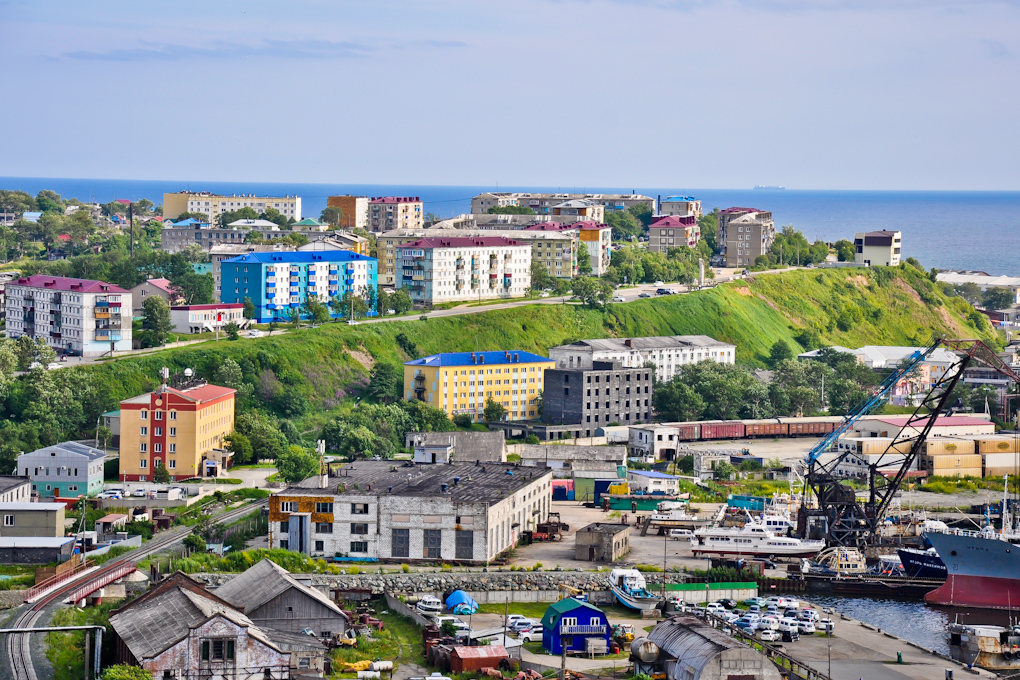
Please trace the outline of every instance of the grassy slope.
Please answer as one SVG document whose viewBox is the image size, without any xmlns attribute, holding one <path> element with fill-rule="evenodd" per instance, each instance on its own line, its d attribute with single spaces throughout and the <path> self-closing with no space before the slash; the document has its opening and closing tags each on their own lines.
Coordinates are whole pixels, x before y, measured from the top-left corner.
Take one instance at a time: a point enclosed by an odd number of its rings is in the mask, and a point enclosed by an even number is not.
<svg viewBox="0 0 1020 680">
<path fill-rule="evenodd" d="M 673 334 L 703 334 L 736 344 L 738 362 L 759 365 L 777 339 L 786 339 L 796 351 L 801 351 L 793 338 L 809 327 L 817 332 L 824 343 L 854 347 L 866 344 L 906 345 L 926 343 L 935 330 L 953 337 L 977 337 L 994 340 L 994 332 L 986 321 L 977 329 L 968 316 L 972 309 L 959 298 L 946 298 L 925 278 L 911 271 L 890 270 L 887 282 L 879 284 L 877 272 L 857 270 L 795 271 L 727 284 L 702 292 L 612 306 L 608 311 L 587 310 L 574 305 L 533 305 L 455 317 L 352 326 L 334 324 L 251 341 L 210 343 L 76 370 L 98 370 L 108 375 L 112 396 L 121 400 L 155 387 L 159 368 L 166 365 L 174 372 L 190 366 L 208 377 L 227 355 L 238 361 L 262 353 L 282 381 L 303 386 L 318 413 L 337 404 L 337 391 L 368 371 L 347 349 L 367 353 L 375 360 L 400 362 L 408 360 L 393 338 L 402 332 L 416 343 L 422 355 L 446 351 L 520 349 L 543 353 L 550 347 L 583 338 Z M 843 332 L 835 323 L 840 314 L 854 320 Z M 921 295 L 936 304 L 924 304 Z"/>
</svg>

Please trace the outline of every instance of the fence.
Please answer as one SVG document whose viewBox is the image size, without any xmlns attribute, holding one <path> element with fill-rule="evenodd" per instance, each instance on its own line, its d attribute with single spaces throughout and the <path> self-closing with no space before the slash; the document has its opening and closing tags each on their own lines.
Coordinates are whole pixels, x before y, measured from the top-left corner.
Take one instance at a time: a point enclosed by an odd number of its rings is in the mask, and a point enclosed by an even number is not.
<svg viewBox="0 0 1020 680">
<path fill-rule="evenodd" d="M 395 612 L 411 619 L 420 627 L 426 627 L 433 624 L 430 620 L 426 618 L 414 609 L 391 594 L 386 592 L 387 605 L 390 609 Z"/>
</svg>

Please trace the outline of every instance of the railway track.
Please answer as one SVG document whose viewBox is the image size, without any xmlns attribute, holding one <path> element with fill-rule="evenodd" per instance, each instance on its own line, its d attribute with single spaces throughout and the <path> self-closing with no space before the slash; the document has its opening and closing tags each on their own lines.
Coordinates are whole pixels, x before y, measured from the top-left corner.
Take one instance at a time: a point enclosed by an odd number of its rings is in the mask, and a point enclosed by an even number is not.
<svg viewBox="0 0 1020 680">
<path fill-rule="evenodd" d="M 90 582 L 130 564 L 134 564 L 183 540 L 192 530 L 188 527 L 182 527 L 170 532 L 159 534 L 146 544 L 113 560 L 105 563 L 98 569 L 87 574 L 71 578 L 55 587 L 52 592 L 42 597 L 34 603 L 27 604 L 24 609 L 9 626 L 13 628 L 30 628 L 38 625 L 46 607 L 61 600 L 69 594 Z M 39 680 L 31 657 L 30 634 L 17 633 L 8 635 L 4 645 L 9 658 L 14 680 Z M 213 523 L 218 524 L 232 521 L 268 504 L 266 498 L 218 515 Z"/>
</svg>

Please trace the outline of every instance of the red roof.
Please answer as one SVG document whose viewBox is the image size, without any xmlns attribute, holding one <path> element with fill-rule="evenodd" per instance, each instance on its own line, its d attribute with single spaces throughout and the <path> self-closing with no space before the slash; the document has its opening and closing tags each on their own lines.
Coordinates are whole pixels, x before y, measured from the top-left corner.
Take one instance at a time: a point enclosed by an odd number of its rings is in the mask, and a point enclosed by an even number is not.
<svg viewBox="0 0 1020 680">
<path fill-rule="evenodd" d="M 484 247 L 514 246 L 525 245 L 515 240 L 502 237 L 479 237 L 475 238 L 463 237 L 453 238 L 426 238 L 403 244 L 397 247 L 406 248 L 423 248 L 421 249 L 456 247 L 462 248 L 479 246 Z"/>
<path fill-rule="evenodd" d="M 552 221 L 546 222 L 525 228 L 525 231 L 556 231 L 556 232 L 573 229 L 574 227 Z"/>
<path fill-rule="evenodd" d="M 481 645 L 477 646 L 460 646 L 454 647 L 450 650 L 450 654 L 462 659 L 469 658 L 484 658 L 482 659 L 507 657 L 508 653 L 503 645 Z"/>
<path fill-rule="evenodd" d="M 934 426 L 939 427 L 966 426 L 979 425 L 991 425 L 992 421 L 979 418 L 964 416 L 946 416 L 936 418 Z M 901 428 L 905 426 L 909 420 L 909 416 L 893 416 L 877 418 L 876 420 Z"/>
<path fill-rule="evenodd" d="M 151 285 L 160 289 L 169 294 L 175 294 L 170 281 L 165 278 L 156 278 L 154 279 L 148 279 L 146 282 Z"/>
<path fill-rule="evenodd" d="M 392 204 L 416 202 L 420 202 L 420 197 L 407 197 L 387 196 L 385 197 L 373 197 L 370 202 L 374 204 Z"/>
<path fill-rule="evenodd" d="M 59 234 L 58 239 L 62 241 L 67 242 L 71 240 L 71 236 L 67 234 Z"/>
<path fill-rule="evenodd" d="M 591 220 L 589 220 L 576 222 L 568 227 L 571 228 L 585 230 L 599 230 L 611 228 L 608 225 Z"/>
<path fill-rule="evenodd" d="M 171 310 L 197 310 L 242 309 L 244 305 L 241 303 L 222 303 L 220 304 L 202 304 L 186 305 L 172 306 Z"/>
<path fill-rule="evenodd" d="M 125 205 L 130 205 L 131 201 L 127 199 L 116 199 L 115 202 Z"/>
<path fill-rule="evenodd" d="M 100 281 L 42 275 L 31 275 L 33 276 L 19 278 L 15 284 L 47 289 L 88 293 L 125 293 L 129 292 L 115 285 Z"/>
<path fill-rule="evenodd" d="M 650 227 L 663 228 L 684 228 L 688 226 L 694 226 L 697 222 L 693 215 L 682 217 L 672 216 L 668 216 L 658 219 L 650 224 Z"/>
<path fill-rule="evenodd" d="M 193 401 L 208 402 L 226 396 L 234 394 L 236 390 L 232 388 L 209 384 L 184 390 L 178 390 L 171 388 L 167 388 L 179 395 Z"/>
</svg>

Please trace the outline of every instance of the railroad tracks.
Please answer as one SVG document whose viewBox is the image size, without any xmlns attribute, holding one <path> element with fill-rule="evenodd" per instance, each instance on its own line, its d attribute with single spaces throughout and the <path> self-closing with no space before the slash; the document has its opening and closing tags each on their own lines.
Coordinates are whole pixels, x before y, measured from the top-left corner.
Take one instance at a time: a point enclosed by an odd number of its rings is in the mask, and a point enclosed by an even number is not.
<svg viewBox="0 0 1020 680">
<path fill-rule="evenodd" d="M 12 628 L 31 628 L 37 626 L 47 606 L 60 601 L 74 592 L 85 591 L 90 583 L 112 575 L 183 540 L 192 531 L 187 526 L 170 532 L 159 534 L 146 544 L 102 565 L 96 570 L 86 574 L 70 578 L 56 586 L 54 590 L 26 607 L 9 626 Z M 9 658 L 14 680 L 39 680 L 31 657 L 30 634 L 8 634 L 4 646 Z M 268 504 L 268 500 L 263 499 L 221 514 L 215 518 L 214 523 L 219 524 L 232 521 Z"/>
</svg>

